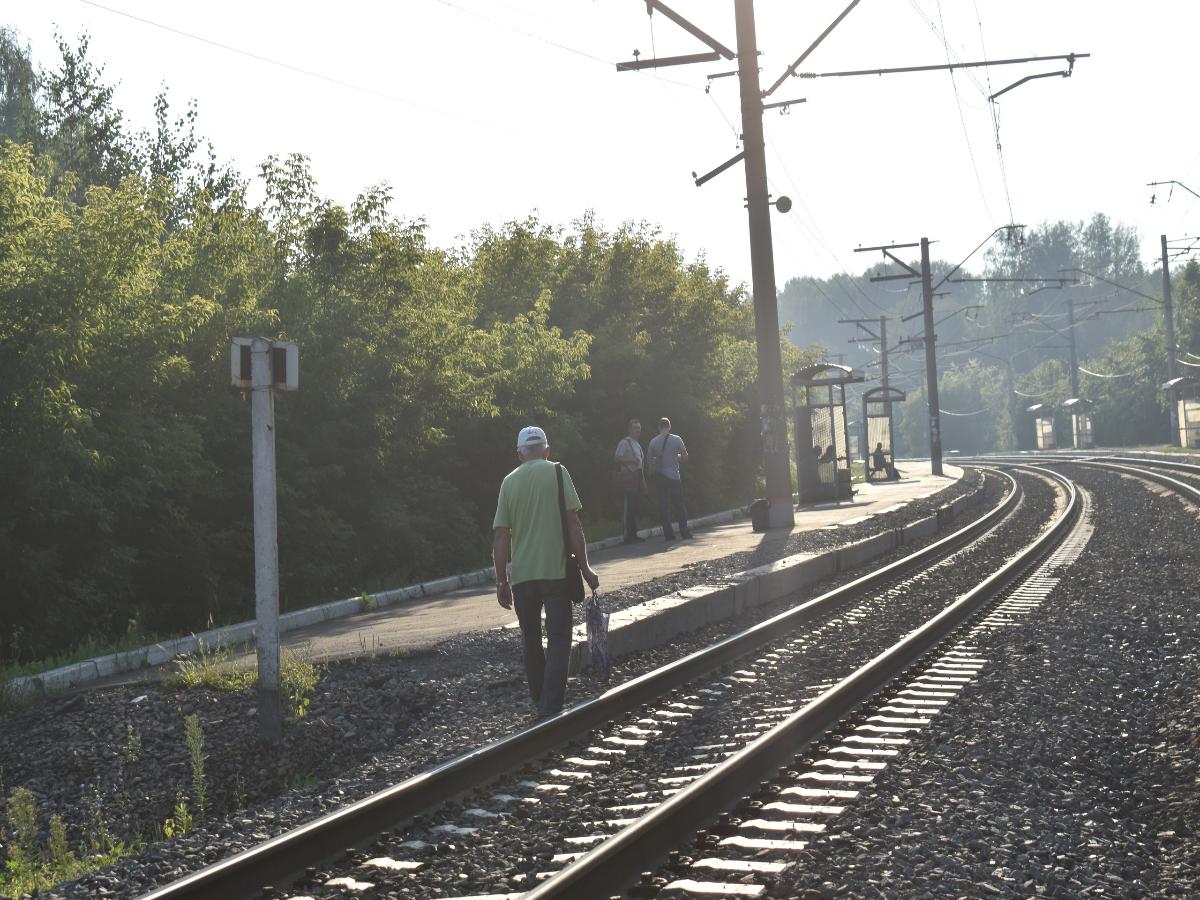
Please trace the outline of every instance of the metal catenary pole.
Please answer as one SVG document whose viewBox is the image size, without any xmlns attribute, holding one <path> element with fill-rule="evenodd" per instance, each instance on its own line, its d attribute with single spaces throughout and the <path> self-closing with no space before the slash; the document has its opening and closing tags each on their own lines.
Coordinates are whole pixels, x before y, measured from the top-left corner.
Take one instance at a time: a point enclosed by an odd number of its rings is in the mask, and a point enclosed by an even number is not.
<svg viewBox="0 0 1200 900">
<path fill-rule="evenodd" d="M 1069 358 L 1069 379 L 1071 395 L 1074 399 L 1079 397 L 1077 352 L 1076 345 L 1074 307 L 1074 301 L 1068 297 L 1067 303 L 1068 325 L 1067 329 Z"/>
<path fill-rule="evenodd" d="M 1161 238 L 1163 292 L 1163 304 L 1165 320 L 1167 351 L 1167 379 L 1171 382 L 1176 376 L 1176 351 L 1172 296 L 1170 279 L 1167 236 L 1163 234 Z M 1177 402 L 1175 389 L 1171 388 L 1168 393 L 1168 398 L 1170 429 L 1170 444 L 1177 446 L 1180 442 Z"/>
<path fill-rule="evenodd" d="M 762 406 L 762 432 L 766 489 L 770 503 L 770 527 L 790 527 L 794 522 L 784 399 L 776 287 L 762 117 L 763 102 L 759 79 L 753 0 L 735 0 L 738 70 L 739 74 L 751 256 L 759 393 Z"/>
<path fill-rule="evenodd" d="M 278 561 L 273 379 L 272 368 L 272 341 L 256 337 L 251 345 L 251 394 L 254 544 L 255 554 L 256 644 L 258 671 L 258 715 L 262 737 L 271 742 L 279 742 L 282 732 L 280 675 Z"/>
<path fill-rule="evenodd" d="M 889 373 L 886 316 L 879 316 L 880 328 L 881 366 L 881 385 L 886 390 L 889 386 Z M 888 410 L 890 414 L 890 399 L 888 402 Z"/>
<path fill-rule="evenodd" d="M 929 421 L 931 469 L 933 475 L 940 477 L 943 473 L 940 422 L 933 314 L 933 294 L 930 265 L 929 240 L 923 237 L 920 242 L 921 248 L 921 274 L 923 301 L 923 313 L 926 368 L 926 385 Z"/>
</svg>

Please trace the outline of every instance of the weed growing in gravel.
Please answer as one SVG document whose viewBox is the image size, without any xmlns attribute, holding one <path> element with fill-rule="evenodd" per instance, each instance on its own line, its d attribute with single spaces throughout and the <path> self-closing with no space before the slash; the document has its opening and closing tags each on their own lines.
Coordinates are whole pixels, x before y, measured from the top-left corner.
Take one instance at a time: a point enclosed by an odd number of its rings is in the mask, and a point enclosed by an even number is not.
<svg viewBox="0 0 1200 900">
<path fill-rule="evenodd" d="M 170 689 L 192 689 L 204 687 L 224 691 L 236 691 L 254 686 L 257 682 L 257 669 L 238 666 L 232 660 L 230 652 L 223 647 L 209 648 L 201 642 L 197 655 L 176 661 L 177 672 L 163 681 L 164 686 Z M 319 683 L 323 675 L 322 669 L 309 658 L 309 651 L 307 647 L 298 653 L 284 647 L 281 655 L 281 688 L 290 701 L 292 713 L 301 720 L 307 716 L 310 703 L 309 696 Z"/>
<path fill-rule="evenodd" d="M 163 833 L 166 838 L 171 839 L 177 836 L 183 836 L 189 833 L 193 828 L 195 823 L 188 806 L 187 801 L 181 790 L 176 793 L 176 801 L 173 816 L 164 821 L 162 828 Z"/>
<path fill-rule="evenodd" d="M 176 673 L 164 679 L 163 684 L 170 689 L 192 689 L 204 687 L 226 691 L 239 690 L 253 685 L 258 677 L 255 670 L 235 665 L 229 650 L 223 646 L 209 647 L 200 639 L 196 655 L 176 660 Z"/>
<path fill-rule="evenodd" d="M 127 738 L 125 744 L 119 752 L 119 756 L 120 762 L 124 765 L 134 765 L 140 760 L 141 754 L 142 744 L 140 736 L 134 731 L 132 724 L 127 723 Z"/>
<path fill-rule="evenodd" d="M 363 655 L 368 656 L 371 663 L 378 662 L 382 645 L 376 634 L 371 633 L 370 650 L 367 649 L 367 643 L 362 633 L 358 633 L 357 637 Z"/>
<path fill-rule="evenodd" d="M 75 879 L 90 871 L 109 865 L 131 850 L 124 843 L 110 838 L 101 845 L 90 844 L 88 853 L 80 860 L 69 847 L 65 824 L 59 815 L 53 815 L 49 822 L 49 839 L 44 850 L 38 846 L 37 811 L 35 798 L 27 788 L 16 788 L 8 801 L 6 812 L 12 838 L 7 843 L 7 860 L 0 876 L 0 896 L 20 896 L 48 889 L 63 882 Z"/>
<path fill-rule="evenodd" d="M 299 719 L 306 718 L 310 704 L 309 696 L 321 680 L 322 672 L 311 660 L 306 649 L 303 656 L 284 650 L 281 659 L 281 676 L 282 688 L 291 701 L 293 714 Z"/>
<path fill-rule="evenodd" d="M 247 798 L 245 787 L 245 783 L 240 772 L 235 774 L 232 801 L 234 810 L 242 809 L 246 806 Z"/>
<path fill-rule="evenodd" d="M 289 789 L 298 789 L 312 787 L 316 786 L 320 781 L 319 777 L 314 773 L 308 773 L 306 774 L 297 776 L 293 778 L 289 785 Z"/>
<path fill-rule="evenodd" d="M 207 791 L 203 749 L 203 733 L 198 714 L 193 714 L 185 717 L 185 737 L 191 761 L 194 798 L 198 816 L 201 821 L 207 816 Z"/>
</svg>

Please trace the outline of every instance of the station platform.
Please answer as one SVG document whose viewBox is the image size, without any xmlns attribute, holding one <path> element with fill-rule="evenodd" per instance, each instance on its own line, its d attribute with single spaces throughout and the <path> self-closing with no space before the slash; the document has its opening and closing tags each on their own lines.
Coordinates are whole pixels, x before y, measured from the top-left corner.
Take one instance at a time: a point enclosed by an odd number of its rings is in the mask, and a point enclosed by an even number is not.
<svg viewBox="0 0 1200 900">
<path fill-rule="evenodd" d="M 488 569 L 389 591 L 386 603 L 366 611 L 361 598 L 350 598 L 286 614 L 296 619 L 281 635 L 281 646 L 314 661 L 332 661 L 388 654 L 421 652 L 455 636 L 517 626 L 516 612 L 499 607 Z M 656 527 L 643 543 L 625 546 L 614 538 L 589 544 L 589 561 L 600 577 L 600 592 L 615 591 L 680 573 L 689 566 L 744 552 L 765 551 L 762 556 L 778 559 L 790 538 L 797 533 L 857 523 L 942 491 L 963 476 L 962 468 L 946 464 L 943 476 L 932 476 L 929 460 L 898 460 L 901 480 L 884 483 L 856 483 L 853 500 L 798 508 L 792 529 L 755 533 L 748 517 L 728 511 L 692 520 L 693 539 L 665 542 Z M 225 648 L 227 665 L 253 665 L 253 620 L 112 655 L 85 660 L 55 670 L 15 679 L 13 687 L 38 693 L 99 689 L 159 678 L 173 670 L 172 659 L 196 652 L 197 647 Z M 646 598 L 651 607 L 659 600 Z"/>
<path fill-rule="evenodd" d="M 649 537 L 642 543 L 589 551 L 589 560 L 600 579 L 600 591 L 618 590 L 679 571 L 690 564 L 783 543 L 796 531 L 815 530 L 848 523 L 897 508 L 910 501 L 937 493 L 962 477 L 962 468 L 946 464 L 943 476 L 932 476 L 929 461 L 909 460 L 898 463 L 905 477 L 895 482 L 854 484 L 858 492 L 852 500 L 797 509 L 793 529 L 755 533 L 748 517 L 704 529 L 693 529 L 694 539 L 666 542 L 660 537 Z M 516 621 L 515 611 L 502 609 L 496 601 L 494 585 L 488 584 L 454 591 L 296 629 L 282 636 L 284 646 L 302 650 L 308 658 L 334 660 L 374 654 L 421 651 L 455 635 L 513 625 Z"/>
</svg>

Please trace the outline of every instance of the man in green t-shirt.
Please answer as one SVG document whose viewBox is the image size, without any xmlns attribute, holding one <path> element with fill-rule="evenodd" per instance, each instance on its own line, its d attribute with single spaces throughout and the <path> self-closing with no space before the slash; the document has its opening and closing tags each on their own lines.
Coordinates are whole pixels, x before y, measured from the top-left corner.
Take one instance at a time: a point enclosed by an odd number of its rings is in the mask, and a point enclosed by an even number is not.
<svg viewBox="0 0 1200 900">
<path fill-rule="evenodd" d="M 520 431 L 517 440 L 518 467 L 506 476 L 501 485 L 494 522 L 493 554 L 495 567 L 498 603 L 506 610 L 515 607 L 524 640 L 524 661 L 531 694 L 540 719 L 561 712 L 565 697 L 571 641 L 572 611 L 565 578 L 567 561 L 563 538 L 556 465 L 548 460 L 548 441 L 543 429 L 531 425 Z M 600 580 L 587 561 L 585 536 L 577 514 L 582 507 L 568 471 L 562 466 L 563 491 L 570 548 L 578 559 L 585 582 L 595 591 Z M 546 614 L 547 647 L 543 650 L 541 620 L 543 606 Z"/>
</svg>

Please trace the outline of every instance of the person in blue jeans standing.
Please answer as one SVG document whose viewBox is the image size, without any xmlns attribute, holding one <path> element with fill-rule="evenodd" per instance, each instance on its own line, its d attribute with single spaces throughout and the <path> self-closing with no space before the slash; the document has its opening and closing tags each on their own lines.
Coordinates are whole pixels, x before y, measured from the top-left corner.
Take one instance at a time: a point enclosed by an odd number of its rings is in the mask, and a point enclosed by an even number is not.
<svg viewBox="0 0 1200 900">
<path fill-rule="evenodd" d="M 661 524 L 665 541 L 674 541 L 675 537 L 671 522 L 671 512 L 674 510 L 681 538 L 688 539 L 693 537 L 688 525 L 686 508 L 684 503 L 680 464 L 688 460 L 688 453 L 682 438 L 672 432 L 672 425 L 669 418 L 664 417 L 659 420 L 658 435 L 650 441 L 647 449 L 650 461 L 647 470 L 654 476 Z"/>
<path fill-rule="evenodd" d="M 524 641 L 524 660 L 530 693 L 540 719 L 560 713 L 565 700 L 572 631 L 572 609 L 566 578 L 566 561 L 556 467 L 549 459 L 549 444 L 544 430 L 532 425 L 520 430 L 517 440 L 518 466 L 503 479 L 494 520 L 493 552 L 498 604 L 507 610 L 515 606 Z M 578 516 L 581 504 L 569 472 L 563 467 L 562 476 L 565 514 L 570 549 L 578 559 L 584 580 L 595 592 L 600 580 L 587 561 L 585 534 Z M 542 615 L 545 610 L 547 644 L 542 648 Z"/>
</svg>

